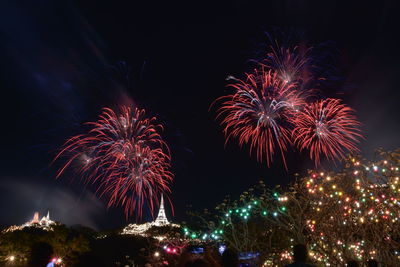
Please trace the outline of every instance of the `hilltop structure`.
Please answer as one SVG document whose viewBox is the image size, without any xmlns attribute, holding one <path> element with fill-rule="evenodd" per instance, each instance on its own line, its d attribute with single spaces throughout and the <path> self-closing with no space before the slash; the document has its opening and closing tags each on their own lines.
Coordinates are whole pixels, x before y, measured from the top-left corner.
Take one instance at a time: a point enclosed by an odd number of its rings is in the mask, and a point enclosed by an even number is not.
<svg viewBox="0 0 400 267">
<path fill-rule="evenodd" d="M 145 232 L 152 227 L 155 226 L 159 227 L 162 226 L 181 227 L 177 224 L 174 224 L 168 221 L 165 211 L 164 204 L 163 196 L 161 196 L 160 206 L 157 217 L 154 221 L 141 224 L 130 224 L 125 227 L 122 231 L 121 234 L 139 235 L 145 236 Z"/>
<path fill-rule="evenodd" d="M 51 226 L 55 224 L 56 224 L 56 222 L 51 220 L 50 218 L 49 211 L 48 211 L 47 215 L 42 217 L 40 220 L 39 213 L 40 212 L 35 212 L 33 217 L 31 221 L 25 223 L 19 226 L 13 225 L 3 231 L 8 232 L 9 232 L 17 230 L 21 230 L 26 227 L 34 227 L 41 228 L 45 230 L 51 230 Z"/>
</svg>

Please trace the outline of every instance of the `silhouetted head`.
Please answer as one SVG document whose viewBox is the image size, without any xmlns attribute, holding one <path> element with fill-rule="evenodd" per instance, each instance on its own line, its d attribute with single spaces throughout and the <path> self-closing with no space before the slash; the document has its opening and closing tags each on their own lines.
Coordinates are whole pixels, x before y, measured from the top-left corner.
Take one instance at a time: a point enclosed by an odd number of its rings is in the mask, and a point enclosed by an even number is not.
<svg viewBox="0 0 400 267">
<path fill-rule="evenodd" d="M 208 267 L 210 266 L 205 260 L 201 259 L 196 259 L 192 261 L 191 261 L 184 266 L 186 267 Z"/>
<path fill-rule="evenodd" d="M 296 244 L 293 249 L 293 253 L 294 261 L 297 262 L 306 262 L 308 257 L 308 251 L 306 245 L 302 244 Z"/>
<path fill-rule="evenodd" d="M 86 254 L 81 255 L 78 259 L 76 264 L 73 266 L 80 267 L 94 266 L 99 267 L 106 267 L 106 264 L 100 260 L 98 256 L 97 258 L 94 254 L 90 253 L 86 253 Z"/>
<path fill-rule="evenodd" d="M 367 267 L 378 267 L 378 262 L 374 259 L 369 259 L 367 262 Z"/>
<path fill-rule="evenodd" d="M 37 242 L 32 245 L 30 253 L 29 266 L 41 266 L 39 267 L 45 266 L 51 261 L 53 254 L 53 247 L 49 244 L 45 242 Z"/>
<path fill-rule="evenodd" d="M 235 250 L 228 248 L 226 248 L 221 257 L 221 263 L 222 267 L 235 267 L 239 266 L 239 261 L 237 252 Z"/>
<path fill-rule="evenodd" d="M 357 262 L 358 261 L 352 260 L 347 262 L 347 267 L 358 267 L 359 266 Z"/>
</svg>

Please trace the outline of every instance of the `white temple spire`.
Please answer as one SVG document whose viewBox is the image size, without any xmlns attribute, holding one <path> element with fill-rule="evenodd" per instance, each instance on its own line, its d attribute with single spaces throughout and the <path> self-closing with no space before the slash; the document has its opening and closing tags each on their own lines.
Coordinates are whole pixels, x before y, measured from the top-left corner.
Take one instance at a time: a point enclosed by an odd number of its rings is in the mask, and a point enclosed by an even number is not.
<svg viewBox="0 0 400 267">
<path fill-rule="evenodd" d="M 167 218 L 165 213 L 164 204 L 163 195 L 161 195 L 160 207 L 159 210 L 158 215 L 155 221 L 154 220 L 154 224 L 158 226 L 165 225 L 169 224 L 169 222 Z"/>
</svg>

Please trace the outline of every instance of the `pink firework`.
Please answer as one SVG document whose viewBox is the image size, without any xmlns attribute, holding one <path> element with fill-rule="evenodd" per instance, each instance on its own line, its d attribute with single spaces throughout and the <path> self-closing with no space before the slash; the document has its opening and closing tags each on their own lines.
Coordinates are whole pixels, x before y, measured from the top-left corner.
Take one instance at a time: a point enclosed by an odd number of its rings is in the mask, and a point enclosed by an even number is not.
<svg viewBox="0 0 400 267">
<path fill-rule="evenodd" d="M 359 151 L 356 145 L 362 137 L 359 128 L 360 124 L 355 117 L 353 109 L 341 103 L 340 99 L 325 99 L 305 106 L 302 110 L 296 117 L 296 126 L 293 131 L 294 143 L 302 150 L 307 149 L 310 153 L 310 158 L 314 160 L 315 164 L 319 165 L 321 155 L 324 155 L 327 159 L 332 160 L 343 158 L 346 151 L 352 152 Z"/>
<path fill-rule="evenodd" d="M 123 206 L 127 217 L 135 213 L 140 218 L 145 203 L 152 211 L 157 203 L 159 195 L 164 192 L 169 192 L 169 184 L 174 176 L 169 172 L 170 162 L 169 149 L 158 132 L 163 126 L 154 124 L 156 118 L 146 118 L 144 110 L 122 106 L 118 112 L 105 108 L 97 121 L 88 123 L 92 128 L 88 133 L 76 136 L 66 141 L 62 149 L 54 159 L 64 156 L 68 158 L 58 173 L 57 177 L 63 174 L 65 170 L 73 165 L 77 167 L 78 173 L 82 174 L 85 183 L 96 185 L 98 194 L 102 197 L 108 197 L 108 207 L 115 206 Z"/>
<path fill-rule="evenodd" d="M 276 149 L 280 151 L 284 163 L 286 168 L 284 153 L 287 149 L 287 145 L 290 144 L 291 133 L 291 129 L 293 125 L 293 118 L 300 107 L 304 104 L 304 100 L 296 89 L 294 83 L 287 83 L 278 77 L 277 72 L 265 71 L 263 67 L 258 70 L 255 70 L 254 74 L 248 74 L 246 80 L 236 80 L 236 83 L 229 85 L 235 91 L 231 94 L 217 99 L 222 101 L 222 105 L 218 111 L 218 117 L 224 117 L 221 123 L 224 127 L 224 131 L 227 142 L 231 137 L 238 138 L 240 147 L 244 144 L 249 144 L 250 148 L 250 155 L 255 149 L 258 161 L 264 159 L 269 167 L 271 163 Z"/>
</svg>

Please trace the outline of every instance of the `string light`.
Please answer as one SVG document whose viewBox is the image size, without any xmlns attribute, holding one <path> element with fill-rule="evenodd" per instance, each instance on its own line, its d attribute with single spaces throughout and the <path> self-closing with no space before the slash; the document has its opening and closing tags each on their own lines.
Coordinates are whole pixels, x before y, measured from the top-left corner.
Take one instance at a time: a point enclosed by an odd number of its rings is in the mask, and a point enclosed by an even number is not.
<svg viewBox="0 0 400 267">
<path fill-rule="evenodd" d="M 309 230 L 308 238 L 314 242 L 310 248 L 310 257 L 316 262 L 320 262 L 327 266 L 341 265 L 348 260 L 349 255 L 360 261 L 375 257 L 386 257 L 386 251 L 395 251 L 390 244 L 398 244 L 397 237 L 393 239 L 390 235 L 399 231 L 400 207 L 400 190 L 398 173 L 399 167 L 391 165 L 392 161 L 383 161 L 371 164 L 365 164 L 355 158 L 352 162 L 353 167 L 348 169 L 346 175 L 324 172 L 311 173 L 311 177 L 305 178 L 299 181 L 300 191 L 303 184 L 305 196 L 312 211 L 305 214 L 309 218 L 306 223 Z M 259 216 L 273 225 L 281 222 L 285 223 L 287 216 L 297 216 L 291 210 L 294 206 L 290 204 L 296 194 L 290 191 L 284 192 L 271 192 L 271 197 L 265 196 L 257 200 L 253 199 L 236 207 L 231 207 L 225 214 L 224 219 L 214 225 L 219 225 L 216 232 L 210 235 L 204 234 L 204 239 L 212 239 L 217 240 L 226 238 L 224 228 L 240 219 L 247 222 L 252 218 Z M 276 260 L 285 261 L 290 260 L 291 253 L 287 251 L 281 251 L 277 260 L 273 256 L 264 262 L 264 266 L 279 265 Z M 369 229 L 382 234 L 376 234 L 377 237 L 383 237 L 386 243 L 374 242 L 367 237 L 363 229 Z M 400 252 L 396 250 L 396 259 L 400 260 Z M 338 237 L 337 241 L 331 242 L 334 236 Z M 289 203 L 282 207 L 283 202 Z M 352 233 L 356 236 L 350 239 Z M 267 231 L 273 232 L 273 228 Z"/>
</svg>

